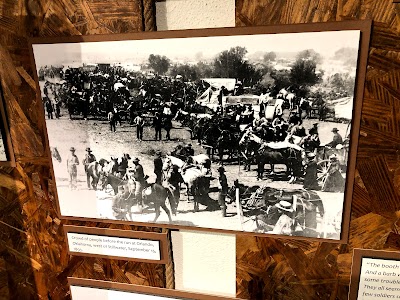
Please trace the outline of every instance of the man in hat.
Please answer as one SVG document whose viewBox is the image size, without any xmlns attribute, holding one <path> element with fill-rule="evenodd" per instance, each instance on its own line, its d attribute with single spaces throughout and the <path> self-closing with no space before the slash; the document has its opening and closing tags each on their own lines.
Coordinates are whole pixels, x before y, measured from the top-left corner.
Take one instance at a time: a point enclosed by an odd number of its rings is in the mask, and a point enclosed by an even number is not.
<svg viewBox="0 0 400 300">
<path fill-rule="evenodd" d="M 86 151 L 85 157 L 82 161 L 82 165 L 83 164 L 87 179 L 87 186 L 89 190 L 91 188 L 90 179 L 90 175 L 88 171 L 88 168 L 89 164 L 95 161 L 96 161 L 96 157 L 92 154 L 92 150 L 88 147 L 87 146 Z"/>
<path fill-rule="evenodd" d="M 169 175 L 167 179 L 168 184 L 173 187 L 172 188 L 172 192 L 174 197 L 174 203 L 175 203 L 174 207 L 171 207 L 174 214 L 176 214 L 176 211 L 179 204 L 180 198 L 180 184 L 184 182 L 183 178 L 180 172 L 179 173 L 179 168 L 177 165 L 173 165 L 172 170 Z"/>
<path fill-rule="evenodd" d="M 136 124 L 137 130 L 137 139 L 140 141 L 144 140 L 143 139 L 143 131 L 145 123 L 145 121 L 143 117 L 142 117 L 140 113 L 135 117 L 134 122 L 135 126 Z"/>
<path fill-rule="evenodd" d="M 157 142 L 158 138 L 161 142 L 162 138 L 161 131 L 163 122 L 161 114 L 158 112 L 157 112 L 153 120 L 153 124 L 155 131 L 155 139 Z"/>
<path fill-rule="evenodd" d="M 306 189 L 310 189 L 315 190 L 319 189 L 317 178 L 317 164 L 315 159 L 315 155 L 316 156 L 314 152 L 309 152 L 307 155 L 305 170 L 305 174 L 303 184 L 303 188 Z"/>
<path fill-rule="evenodd" d="M 131 158 L 129 154 L 128 153 L 124 153 L 121 159 L 121 161 L 118 165 L 117 170 L 118 175 L 120 178 L 124 178 L 125 175 L 129 165 L 129 161 Z"/>
<path fill-rule="evenodd" d="M 67 159 L 67 168 L 69 175 L 69 185 L 71 190 L 77 188 L 77 165 L 79 165 L 79 161 L 75 153 L 75 148 L 73 147 L 70 148 L 70 153 Z"/>
<path fill-rule="evenodd" d="M 156 176 L 156 183 L 161 184 L 162 180 L 162 172 L 163 164 L 161 156 L 161 151 L 156 151 L 154 161 L 154 173 Z"/>
<path fill-rule="evenodd" d="M 319 125 L 318 123 L 314 123 L 312 128 L 309 129 L 309 135 L 318 134 L 318 125 Z"/>
<path fill-rule="evenodd" d="M 166 140 L 170 140 L 171 139 L 170 135 L 170 131 L 171 131 L 173 125 L 172 124 L 172 118 L 169 116 L 167 116 L 164 121 L 164 128 L 166 131 Z"/>
<path fill-rule="evenodd" d="M 225 174 L 225 170 L 223 166 L 221 166 L 218 168 L 219 176 L 219 191 L 218 202 L 221 208 L 223 217 L 226 217 L 226 210 L 227 208 L 225 200 L 228 192 L 228 187 L 227 178 Z"/>
<path fill-rule="evenodd" d="M 139 158 L 135 157 L 132 161 L 134 165 L 134 172 L 133 177 L 135 181 L 135 197 L 138 205 L 142 205 L 143 207 L 142 198 L 142 191 L 144 187 L 145 181 L 144 171 L 142 166 L 139 162 Z"/>
<path fill-rule="evenodd" d="M 189 143 L 188 143 L 185 148 L 185 151 L 188 156 L 194 156 L 194 149 L 193 149 L 191 144 Z"/>
<path fill-rule="evenodd" d="M 293 215 L 294 209 L 293 211 L 293 206 L 290 202 L 283 200 L 276 204 L 276 206 L 281 214 L 279 218 L 272 231 L 273 234 L 275 234 L 292 235 L 293 231 L 294 224 Z"/>
<path fill-rule="evenodd" d="M 343 143 L 343 141 L 342 136 L 337 132 L 339 131 L 336 127 L 334 128 L 333 128 L 331 132 L 333 132 L 333 137 L 331 142 L 325 145 L 333 148 L 334 148 L 338 145 Z"/>
</svg>

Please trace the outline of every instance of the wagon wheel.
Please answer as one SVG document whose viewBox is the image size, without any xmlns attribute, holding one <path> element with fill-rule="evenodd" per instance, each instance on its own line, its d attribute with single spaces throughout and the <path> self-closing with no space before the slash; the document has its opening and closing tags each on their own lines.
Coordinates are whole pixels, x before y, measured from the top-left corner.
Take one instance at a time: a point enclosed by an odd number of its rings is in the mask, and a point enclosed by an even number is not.
<svg viewBox="0 0 400 300">
<path fill-rule="evenodd" d="M 322 187 L 325 182 L 328 175 L 328 172 L 329 160 L 322 160 L 317 163 L 317 178 L 318 184 Z"/>
</svg>

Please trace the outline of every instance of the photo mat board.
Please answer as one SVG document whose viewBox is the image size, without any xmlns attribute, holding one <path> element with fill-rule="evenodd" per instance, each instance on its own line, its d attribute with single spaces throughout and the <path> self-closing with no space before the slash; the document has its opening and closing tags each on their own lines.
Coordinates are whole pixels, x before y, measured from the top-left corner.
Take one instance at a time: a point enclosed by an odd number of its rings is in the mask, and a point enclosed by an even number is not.
<svg viewBox="0 0 400 300">
<path fill-rule="evenodd" d="M 101 258 L 109 258 L 129 260 L 141 262 L 164 264 L 168 262 L 168 240 L 167 233 L 160 233 L 137 231 L 124 230 L 100 228 L 81 226 L 65 225 L 63 227 L 68 243 L 68 250 L 71 255 L 100 257 Z"/>
<path fill-rule="evenodd" d="M 176 290 L 152 287 L 145 286 L 104 281 L 69 277 L 68 282 L 70 286 L 71 296 L 73 300 L 77 300 L 86 299 L 95 295 L 94 299 L 102 300 L 121 299 L 125 300 L 136 299 L 150 300 L 167 299 L 176 299 L 180 300 L 189 299 L 201 300 L 216 299 L 237 299 L 235 298 L 227 297 L 195 293 Z"/>
<path fill-rule="evenodd" d="M 400 253 L 395 251 L 390 251 L 363 249 L 353 249 L 353 257 L 349 295 L 349 300 L 366 299 L 364 300 L 381 299 L 396 299 L 400 298 L 400 290 L 399 286 L 400 282 Z"/>
<path fill-rule="evenodd" d="M 312 238 L 343 242 L 347 239 L 366 65 L 371 25 L 371 21 L 347 21 L 330 23 L 143 33 L 119 35 L 32 39 L 32 59 L 35 64 L 49 146 L 51 151 L 60 216 L 64 218 L 106 220 L 110 222 L 124 222 L 178 228 L 231 231 L 262 235 L 269 234 L 300 238 Z"/>
<path fill-rule="evenodd" d="M 0 84 L 0 166 L 15 166 L 15 161 L 14 154 L 12 146 L 9 125 L 4 101 L 3 92 Z"/>
</svg>

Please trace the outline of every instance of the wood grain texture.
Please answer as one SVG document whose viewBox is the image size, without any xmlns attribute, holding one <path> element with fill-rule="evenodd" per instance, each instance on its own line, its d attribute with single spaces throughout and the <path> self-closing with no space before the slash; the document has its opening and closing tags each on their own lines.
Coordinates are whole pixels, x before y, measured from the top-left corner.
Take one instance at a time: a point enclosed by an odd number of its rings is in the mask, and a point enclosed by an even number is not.
<svg viewBox="0 0 400 300">
<path fill-rule="evenodd" d="M 304 243 L 266 238 L 250 238 L 246 236 L 237 236 L 237 296 L 241 298 L 258 299 L 347 299 L 353 248 L 385 249 L 400 250 L 400 242 L 398 222 L 400 206 L 400 54 L 400 5 L 390 0 L 281 0 L 236 0 L 236 26 L 306 23 L 356 19 L 372 19 L 374 22 L 363 103 L 361 132 L 357 157 L 357 166 L 351 216 L 349 243 L 345 245 L 321 243 Z"/>
<path fill-rule="evenodd" d="M 155 30 L 155 25 L 149 26 L 149 16 L 145 17 L 143 7 L 149 0 L 102 1 L 96 0 L 4 0 L 0 2 L 0 79 L 3 88 L 16 162 L 16 168 L 0 167 L 0 299 L 70 299 L 66 276 L 91 278 L 161 287 L 165 286 L 164 266 L 155 264 L 127 262 L 129 261 L 86 258 L 69 256 L 62 226 L 63 222 L 57 217 L 54 199 L 54 183 L 51 178 L 50 159 L 44 146 L 45 134 L 43 128 L 43 116 L 38 107 L 36 97 L 36 86 L 33 79 L 33 71 L 29 55 L 28 37 L 45 36 L 64 36 L 88 34 L 136 32 L 145 30 Z M 151 228 L 82 222 L 68 222 L 77 225 L 148 231 L 159 230 Z M 149 10 L 147 14 L 154 19 L 154 11 Z"/>
</svg>

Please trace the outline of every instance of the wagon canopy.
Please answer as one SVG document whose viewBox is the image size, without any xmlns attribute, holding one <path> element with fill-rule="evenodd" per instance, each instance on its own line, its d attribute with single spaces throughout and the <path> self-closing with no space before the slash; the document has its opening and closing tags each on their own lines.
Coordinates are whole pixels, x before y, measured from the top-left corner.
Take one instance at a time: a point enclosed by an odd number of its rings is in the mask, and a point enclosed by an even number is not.
<svg viewBox="0 0 400 300">
<path fill-rule="evenodd" d="M 248 104 L 257 105 L 259 102 L 259 96 L 253 95 L 242 95 L 240 96 L 227 96 L 226 99 L 226 106 L 233 105 L 244 104 Z"/>
</svg>

